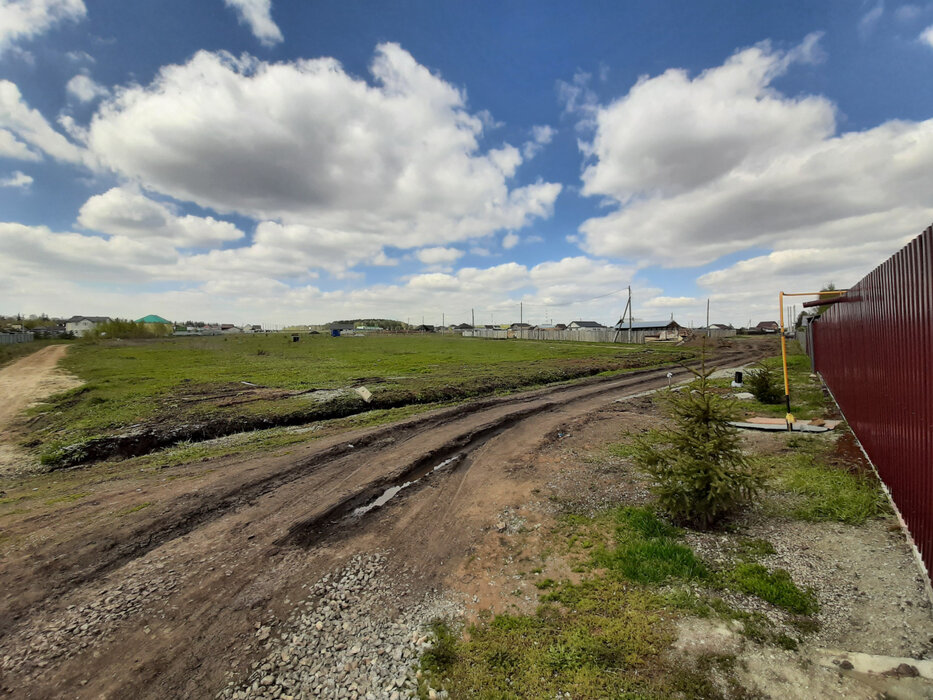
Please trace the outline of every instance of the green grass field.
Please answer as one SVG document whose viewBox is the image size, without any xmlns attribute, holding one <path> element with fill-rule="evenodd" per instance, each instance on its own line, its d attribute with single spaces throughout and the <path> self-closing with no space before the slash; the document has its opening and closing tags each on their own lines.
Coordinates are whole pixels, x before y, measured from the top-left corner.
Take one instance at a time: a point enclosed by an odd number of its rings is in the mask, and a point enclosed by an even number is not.
<svg viewBox="0 0 933 700">
<path fill-rule="evenodd" d="M 64 368 L 87 382 L 81 387 L 58 395 L 33 410 L 32 435 L 26 444 L 39 449 L 48 465 L 62 463 L 62 447 L 120 433 L 141 425 L 175 429 L 185 425 L 224 424 L 212 434 L 349 415 L 370 409 L 458 400 L 598 374 L 660 365 L 688 358 L 693 351 L 674 347 L 528 341 L 494 341 L 441 335 L 341 337 L 303 335 L 296 344 L 288 334 L 77 342 L 63 362 Z M 365 385 L 374 395 L 369 406 L 347 388 Z M 314 390 L 345 390 L 337 396 L 314 395 Z"/>
</svg>

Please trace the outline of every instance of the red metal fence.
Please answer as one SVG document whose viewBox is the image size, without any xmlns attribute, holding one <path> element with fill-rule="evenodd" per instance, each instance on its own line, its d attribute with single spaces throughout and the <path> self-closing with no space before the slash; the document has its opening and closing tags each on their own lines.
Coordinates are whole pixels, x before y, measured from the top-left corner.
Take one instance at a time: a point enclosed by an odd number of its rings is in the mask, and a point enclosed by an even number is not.
<svg viewBox="0 0 933 700">
<path fill-rule="evenodd" d="M 812 327 L 815 366 L 835 397 L 848 422 L 877 469 L 902 514 L 919 549 L 928 572 L 933 572 L 933 227 L 929 228 L 850 289 L 845 300 L 830 307 Z"/>
</svg>

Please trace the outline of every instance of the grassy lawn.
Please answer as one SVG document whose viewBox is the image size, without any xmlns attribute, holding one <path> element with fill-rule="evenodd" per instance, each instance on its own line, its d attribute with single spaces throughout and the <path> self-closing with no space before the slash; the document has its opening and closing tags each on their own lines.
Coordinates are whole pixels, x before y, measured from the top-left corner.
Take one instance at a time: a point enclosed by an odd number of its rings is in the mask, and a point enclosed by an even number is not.
<svg viewBox="0 0 933 700">
<path fill-rule="evenodd" d="M 159 426 L 170 430 L 187 424 L 224 423 L 214 434 L 350 415 L 368 410 L 464 399 L 603 373 L 656 366 L 688 358 L 692 352 L 683 348 L 509 340 L 493 341 L 440 335 L 347 337 L 301 336 L 300 342 L 292 343 L 290 334 L 272 334 L 143 340 L 78 342 L 64 360 L 64 368 L 87 382 L 81 387 L 58 395 L 33 410 L 36 417 L 29 446 L 39 448 L 48 464 L 56 464 L 62 447 L 126 431 L 129 426 Z M 368 405 L 348 388 L 364 385 L 372 391 L 373 401 Z M 339 390 L 338 395 L 315 395 L 316 390 Z"/>
</svg>

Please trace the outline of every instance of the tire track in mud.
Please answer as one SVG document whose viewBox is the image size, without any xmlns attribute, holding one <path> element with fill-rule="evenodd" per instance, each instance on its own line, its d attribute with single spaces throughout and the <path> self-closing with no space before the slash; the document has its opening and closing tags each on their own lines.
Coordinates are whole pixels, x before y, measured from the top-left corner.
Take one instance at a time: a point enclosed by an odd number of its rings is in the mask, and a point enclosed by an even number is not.
<svg viewBox="0 0 933 700">
<path fill-rule="evenodd" d="M 302 480 L 349 479 L 363 470 L 361 478 L 343 493 L 331 488 L 315 510 L 293 524 L 268 553 L 273 555 L 278 548 L 310 547 L 324 539 L 339 538 L 367 517 L 350 517 L 355 510 L 373 502 L 390 488 L 404 486 L 412 492 L 423 487 L 435 466 L 451 459 L 449 471 L 470 469 L 470 455 L 489 441 L 535 415 L 625 389 L 642 389 L 664 384 L 668 371 L 678 378 L 689 373 L 686 368 L 666 366 L 659 369 L 641 370 L 610 378 L 599 378 L 565 386 L 545 388 L 504 397 L 481 399 L 388 426 L 344 434 L 331 440 L 329 446 L 312 445 L 311 453 L 296 460 L 290 455 L 264 459 L 271 464 L 260 477 L 243 476 L 217 488 L 185 493 L 175 499 L 157 518 L 142 519 L 131 532 L 84 531 L 31 557 L 33 571 L 11 575 L 10 567 L 0 568 L 0 585 L 9 590 L 31 586 L 31 595 L 0 603 L 0 635 L 19 624 L 27 615 L 60 593 L 102 577 L 160 546 L 184 536 L 232 512 L 255 503 L 261 497 L 284 488 L 299 488 Z M 761 354 L 745 350 L 725 353 L 715 358 L 716 363 L 748 362 Z M 391 452 L 407 452 L 393 467 L 379 469 L 379 457 Z"/>
</svg>

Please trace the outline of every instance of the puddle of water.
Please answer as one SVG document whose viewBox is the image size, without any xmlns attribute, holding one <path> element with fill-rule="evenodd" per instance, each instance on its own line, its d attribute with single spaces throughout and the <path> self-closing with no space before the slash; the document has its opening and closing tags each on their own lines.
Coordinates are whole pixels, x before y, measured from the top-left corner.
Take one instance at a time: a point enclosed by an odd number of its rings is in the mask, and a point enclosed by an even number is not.
<svg viewBox="0 0 933 700">
<path fill-rule="evenodd" d="M 431 470 L 416 478 L 399 485 L 392 486 L 384 491 L 383 494 L 371 502 L 352 511 L 350 515 L 351 518 L 356 518 L 384 505 L 402 490 L 421 480 L 421 479 L 446 467 L 463 457 L 462 453 L 445 460 L 432 468 Z"/>
</svg>

